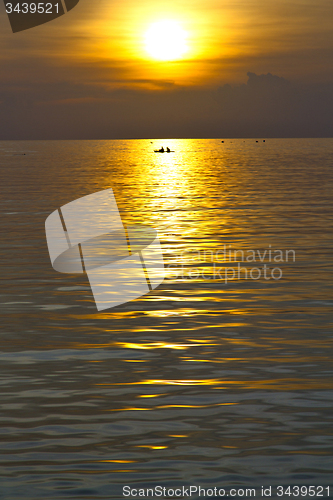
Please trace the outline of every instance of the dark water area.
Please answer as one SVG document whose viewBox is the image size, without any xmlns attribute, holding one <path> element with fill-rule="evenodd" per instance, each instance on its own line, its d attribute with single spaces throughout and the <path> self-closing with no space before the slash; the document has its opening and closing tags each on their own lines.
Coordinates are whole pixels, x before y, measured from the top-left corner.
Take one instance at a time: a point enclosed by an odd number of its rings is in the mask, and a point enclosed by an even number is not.
<svg viewBox="0 0 333 500">
<path fill-rule="evenodd" d="M 203 488 L 256 488 L 256 497 L 261 497 L 261 487 L 273 487 L 271 498 L 293 498 L 278 495 L 277 485 L 332 487 L 322 492 L 323 498 L 333 497 L 332 467 L 333 342 L 333 139 L 224 140 L 203 140 L 59 141 L 0 141 L 1 234 L 0 259 L 1 276 L 0 301 L 1 327 L 0 499 L 122 499 L 125 484 L 133 488 L 199 486 Z M 86 275 L 62 274 L 52 270 L 47 248 L 44 225 L 49 214 L 72 200 L 107 188 L 113 189 L 124 224 L 146 224 L 158 230 L 166 268 L 166 279 L 156 290 L 138 299 L 98 313 Z M 156 154 L 152 150 L 168 146 L 176 153 Z M 265 278 L 262 266 L 270 268 Z"/>
</svg>

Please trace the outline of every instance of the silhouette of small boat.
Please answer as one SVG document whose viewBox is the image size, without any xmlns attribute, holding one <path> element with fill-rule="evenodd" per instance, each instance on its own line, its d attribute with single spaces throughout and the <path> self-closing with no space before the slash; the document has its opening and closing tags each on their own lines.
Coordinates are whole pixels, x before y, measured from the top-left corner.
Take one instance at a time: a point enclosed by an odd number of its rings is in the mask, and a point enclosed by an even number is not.
<svg viewBox="0 0 333 500">
<path fill-rule="evenodd" d="M 155 153 L 172 153 L 176 151 L 172 151 L 170 150 L 171 151 L 164 150 L 154 150 Z"/>
</svg>

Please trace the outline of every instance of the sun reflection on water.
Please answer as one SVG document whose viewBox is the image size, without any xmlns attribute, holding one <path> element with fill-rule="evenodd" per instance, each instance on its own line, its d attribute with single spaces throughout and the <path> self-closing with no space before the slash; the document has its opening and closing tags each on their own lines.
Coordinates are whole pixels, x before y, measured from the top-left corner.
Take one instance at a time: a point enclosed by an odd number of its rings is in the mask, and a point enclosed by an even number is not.
<svg viewBox="0 0 333 500">
<path fill-rule="evenodd" d="M 240 141 L 160 140 L 133 141 L 53 141 L 36 144 L 36 156 L 2 156 L 1 182 L 10 197 L 1 253 L 5 283 L 1 365 L 4 371 L 2 405 L 4 431 L 16 427 L 11 441 L 10 432 L 4 432 L 4 446 L 14 453 L 10 471 L 20 489 L 20 478 L 32 485 L 31 496 L 40 476 L 42 483 L 52 470 L 56 475 L 67 474 L 72 491 L 91 491 L 89 475 L 105 474 L 105 484 L 110 484 L 110 471 L 119 484 L 125 477 L 129 485 L 144 474 L 153 483 L 157 477 L 167 481 L 186 470 L 191 481 L 199 477 L 221 478 L 221 470 L 249 484 L 265 472 L 267 480 L 281 471 L 279 482 L 304 469 L 319 483 L 331 473 L 326 456 L 331 443 L 332 340 L 332 161 L 333 140 L 269 140 L 266 145 Z M 158 290 L 116 308 L 97 314 L 87 278 L 53 273 L 45 248 L 44 220 L 51 210 L 79 197 L 112 187 L 124 224 L 146 224 L 158 229 L 166 265 L 189 272 L 197 268 L 206 275 L 188 278 L 169 274 Z M 284 269 L 283 279 L 275 282 L 237 280 L 226 284 L 214 278 L 214 258 L 204 258 L 221 250 L 225 244 L 241 249 L 296 248 L 298 261 Z M 176 153 L 153 153 L 162 145 L 171 147 Z"/>
</svg>

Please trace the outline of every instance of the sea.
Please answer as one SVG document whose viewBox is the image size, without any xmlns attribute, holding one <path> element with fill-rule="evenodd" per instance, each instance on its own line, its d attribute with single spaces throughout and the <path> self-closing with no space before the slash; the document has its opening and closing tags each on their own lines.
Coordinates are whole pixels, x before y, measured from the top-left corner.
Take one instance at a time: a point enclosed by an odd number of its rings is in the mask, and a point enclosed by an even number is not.
<svg viewBox="0 0 333 500">
<path fill-rule="evenodd" d="M 0 241 L 1 374 L 0 453 L 0 498 L 6 500 L 87 500 L 141 498 L 333 498 L 333 388 L 333 138 L 304 139 L 220 139 L 85 140 L 81 141 L 0 141 L 1 236 Z M 54 211 L 73 200 L 112 188 L 124 226 L 143 223 L 157 230 L 163 255 L 165 279 L 156 289 L 136 299 L 98 312 L 87 275 L 59 273 L 52 268 L 45 235 L 45 219 Z M 163 146 L 173 153 L 154 153 Z"/>
</svg>

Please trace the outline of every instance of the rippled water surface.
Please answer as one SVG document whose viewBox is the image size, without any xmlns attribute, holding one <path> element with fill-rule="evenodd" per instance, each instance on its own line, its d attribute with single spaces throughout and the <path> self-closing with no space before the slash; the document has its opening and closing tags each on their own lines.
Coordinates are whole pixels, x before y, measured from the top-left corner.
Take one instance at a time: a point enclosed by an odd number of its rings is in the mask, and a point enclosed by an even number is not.
<svg viewBox="0 0 333 500">
<path fill-rule="evenodd" d="M 329 485 L 332 480 L 332 432 L 333 384 L 332 353 L 333 148 L 333 139 L 224 140 L 217 140 L 0 142 L 1 228 L 0 262 L 1 266 L 1 478 L 0 497 L 6 499 L 122 499 L 122 486 L 140 487 L 194 485 L 205 487 L 239 488 L 283 485 Z M 98 313 L 85 275 L 59 274 L 50 265 L 44 230 L 45 217 L 60 206 L 82 196 L 112 187 L 125 224 L 142 223 L 157 228 L 168 273 L 163 284 L 143 298 Z M 275 278 L 246 279 L 245 272 L 265 265 L 275 269 Z M 176 153 L 156 154 L 152 151 L 162 145 L 171 147 Z M 239 262 L 243 269 L 238 279 L 236 268 Z"/>
</svg>

